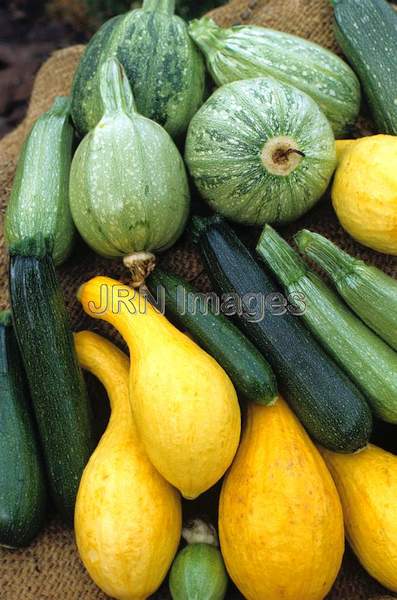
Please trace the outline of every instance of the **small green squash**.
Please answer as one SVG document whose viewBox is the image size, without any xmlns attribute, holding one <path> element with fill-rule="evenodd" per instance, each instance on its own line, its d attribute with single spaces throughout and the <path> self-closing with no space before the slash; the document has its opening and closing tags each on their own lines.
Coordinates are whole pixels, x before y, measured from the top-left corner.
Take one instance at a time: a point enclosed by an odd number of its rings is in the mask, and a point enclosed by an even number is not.
<svg viewBox="0 0 397 600">
<path fill-rule="evenodd" d="M 183 529 L 183 536 L 189 544 L 178 553 L 171 570 L 169 580 L 170 591 L 173 600 L 223 600 L 226 594 L 228 582 L 228 577 L 222 556 L 218 546 L 217 536 L 214 529 L 199 520 L 195 520 L 191 526 Z"/>
<path fill-rule="evenodd" d="M 292 85 L 311 96 L 319 105 L 331 123 L 336 136 L 345 135 L 356 120 L 359 112 L 361 95 L 359 81 L 350 67 L 335 54 L 316 44 L 305 39 L 287 33 L 253 25 L 235 26 L 228 28 L 219 27 L 212 19 L 205 17 L 192 22 L 189 27 L 189 33 L 206 57 L 207 67 L 218 87 L 237 80 L 266 76 L 271 76 L 284 83 Z"/>
<path fill-rule="evenodd" d="M 72 112 L 74 123 L 81 134 L 85 134 L 97 124 L 103 113 L 103 107 L 100 91 L 100 70 L 103 63 L 110 57 L 117 57 L 124 67 L 133 90 L 138 110 L 141 114 L 159 123 L 175 138 L 184 134 L 191 119 L 203 101 L 205 77 L 204 61 L 188 34 L 187 25 L 180 17 L 174 15 L 175 0 L 144 0 L 142 8 L 134 10 L 107 21 L 93 37 L 87 47 L 75 75 L 72 93 Z"/>
<path fill-rule="evenodd" d="M 131 269 L 143 259 L 151 260 L 151 252 L 164 250 L 173 244 L 182 232 L 187 218 L 190 200 L 188 184 L 183 160 L 171 138 L 161 126 L 137 113 L 131 89 L 122 66 L 115 58 L 109 58 L 101 68 L 101 92 L 105 113 L 98 125 L 84 138 L 77 150 L 72 162 L 70 186 L 70 199 L 72 214 L 77 228 L 84 239 L 96 252 L 106 257 L 125 257 L 124 261 Z"/>
<path fill-rule="evenodd" d="M 10 251 L 23 241 L 34 238 L 38 235 L 46 239 L 52 250 L 52 256 L 55 264 L 61 264 L 71 252 L 75 232 L 69 205 L 69 176 L 72 152 L 73 130 L 70 120 L 70 100 L 65 97 L 57 97 L 49 110 L 38 118 L 34 124 L 24 144 L 18 164 L 11 194 L 7 209 L 5 223 L 5 235 Z"/>
<path fill-rule="evenodd" d="M 191 174 L 199 191 L 215 211 L 236 222 L 252 225 L 262 225 L 266 223 L 287 223 L 295 220 L 310 209 L 325 192 L 336 165 L 335 142 L 330 124 L 318 106 L 309 96 L 297 89 L 271 78 L 258 78 L 230 83 L 217 90 L 201 108 L 192 120 L 189 127 L 186 145 L 186 160 Z"/>
</svg>

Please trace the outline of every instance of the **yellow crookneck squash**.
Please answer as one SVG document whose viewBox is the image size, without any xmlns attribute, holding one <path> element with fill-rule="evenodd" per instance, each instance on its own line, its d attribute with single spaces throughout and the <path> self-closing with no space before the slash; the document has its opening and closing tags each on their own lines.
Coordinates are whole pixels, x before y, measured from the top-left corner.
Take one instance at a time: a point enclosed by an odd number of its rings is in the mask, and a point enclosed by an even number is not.
<svg viewBox="0 0 397 600">
<path fill-rule="evenodd" d="M 105 593 L 118 600 L 144 600 L 160 586 L 172 562 L 179 544 L 181 532 L 181 505 L 179 493 L 162 478 L 149 461 L 141 443 L 131 413 L 128 390 L 129 370 L 129 360 L 120 350 L 103 338 L 91 332 L 84 331 L 75 335 L 75 344 L 79 361 L 82 367 L 95 375 L 108 391 L 111 407 L 111 417 L 106 430 L 84 471 L 78 493 L 75 512 L 75 531 L 78 550 L 85 567 L 94 581 Z"/>
<path fill-rule="evenodd" d="M 338 164 L 332 189 L 332 200 L 335 211 L 342 226 L 351 236 L 362 244 L 380 252 L 397 255 L 397 137 L 389 135 L 374 135 L 355 140 L 336 140 L 336 148 Z"/>
<path fill-rule="evenodd" d="M 371 444 L 358 454 L 342 455 L 320 449 L 336 484 L 342 503 L 347 537 L 356 555 L 368 573 L 388 589 L 397 592 L 397 457 L 382 449 Z"/>
<path fill-rule="evenodd" d="M 306 433 L 283 399 L 279 398 L 273 407 L 249 405 L 246 425 L 241 444 L 234 462 L 224 481 L 220 501 L 219 526 L 221 549 L 229 575 L 247 600 L 322 600 L 330 589 L 340 568 L 344 547 L 344 535 L 342 510 L 335 486 L 322 458 Z"/>
<path fill-rule="evenodd" d="M 119 331 L 128 344 L 133 364 L 130 374 L 130 395 L 132 410 L 141 440 L 152 463 L 162 475 L 188 499 L 193 499 L 216 483 L 223 475 L 232 461 L 238 446 L 240 434 L 240 411 L 236 393 L 230 379 L 218 363 L 189 338 L 178 330 L 138 292 L 110 278 L 97 277 L 80 287 L 78 297 L 87 314 L 109 322 Z"/>
</svg>

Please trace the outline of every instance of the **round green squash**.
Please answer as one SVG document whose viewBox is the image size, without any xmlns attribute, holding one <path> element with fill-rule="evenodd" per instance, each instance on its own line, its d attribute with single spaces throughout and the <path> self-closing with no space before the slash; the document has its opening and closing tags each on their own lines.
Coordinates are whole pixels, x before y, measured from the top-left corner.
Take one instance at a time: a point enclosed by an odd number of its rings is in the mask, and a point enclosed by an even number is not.
<svg viewBox="0 0 397 600">
<path fill-rule="evenodd" d="M 180 551 L 175 559 L 170 572 L 169 581 L 170 592 L 173 600 L 221 600 L 225 599 L 228 583 L 228 577 L 222 556 L 218 546 L 217 536 L 213 527 L 196 518 L 188 527 L 183 529 L 182 536 L 189 543 L 184 549 Z"/>
<path fill-rule="evenodd" d="M 184 134 L 192 117 L 203 102 L 205 79 L 205 70 L 203 58 L 189 36 L 186 23 L 179 17 L 174 15 L 175 0 L 144 0 L 142 8 L 136 9 L 107 21 L 93 37 L 88 45 L 77 69 L 72 88 L 72 117 L 77 128 L 81 134 L 85 134 L 97 124 L 103 113 L 103 105 L 99 88 L 100 70 L 103 63 L 110 57 L 117 57 L 124 67 L 131 85 L 139 113 L 159 123 L 175 138 Z"/>
<path fill-rule="evenodd" d="M 168 133 L 159 125 L 137 113 L 131 89 L 122 66 L 115 58 L 106 60 L 101 69 L 101 95 L 105 111 L 103 117 L 95 128 L 83 139 L 73 158 L 70 179 L 70 200 L 72 215 L 76 226 L 82 237 L 97 253 L 107 257 L 129 256 L 132 261 L 142 253 L 161 251 L 172 245 L 182 232 L 188 215 L 190 198 L 186 173 L 182 157 Z"/>
<path fill-rule="evenodd" d="M 233 221 L 251 225 L 262 225 L 266 223 L 282 224 L 294 221 L 310 209 L 325 192 L 336 165 L 335 143 L 331 125 L 316 103 L 302 91 L 271 78 L 258 78 L 230 83 L 222 87 L 212 95 L 193 118 L 189 127 L 186 143 L 186 161 L 197 188 L 213 209 Z"/>
</svg>

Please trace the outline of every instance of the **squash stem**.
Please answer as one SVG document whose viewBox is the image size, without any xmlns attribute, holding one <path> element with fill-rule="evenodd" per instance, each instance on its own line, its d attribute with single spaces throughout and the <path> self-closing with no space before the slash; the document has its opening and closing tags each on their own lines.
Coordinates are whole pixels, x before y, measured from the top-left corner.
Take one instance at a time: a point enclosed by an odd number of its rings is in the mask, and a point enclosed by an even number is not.
<svg viewBox="0 0 397 600">
<path fill-rule="evenodd" d="M 63 96 L 58 96 L 54 99 L 53 103 L 48 111 L 48 113 L 52 114 L 56 116 L 67 116 L 70 112 L 71 105 L 71 101 L 69 97 Z"/>
<path fill-rule="evenodd" d="M 328 239 L 316 233 L 306 230 L 302 230 L 296 234 L 295 239 L 297 245 L 301 253 L 307 256 L 315 262 L 329 275 L 335 280 L 341 279 L 353 270 L 356 260 L 340 249 Z"/>
<path fill-rule="evenodd" d="M 130 115 L 136 112 L 136 107 L 131 88 L 124 69 L 120 62 L 114 57 L 109 59 L 101 66 L 100 81 L 100 93 L 104 108 L 105 113 L 123 112 Z"/>
<path fill-rule="evenodd" d="M 183 527 L 182 534 L 183 539 L 189 544 L 198 544 L 198 543 L 211 545 L 216 547 L 219 546 L 218 536 L 214 527 L 209 523 L 207 523 L 200 519 L 194 519 L 187 524 L 187 525 Z"/>
<path fill-rule="evenodd" d="M 147 252 L 138 252 L 124 257 L 123 262 L 125 266 L 129 269 L 132 278 L 131 283 L 131 287 L 138 288 L 142 286 L 149 275 L 154 269 L 156 264 L 156 259 L 153 253 Z"/>
<path fill-rule="evenodd" d="M 150 12 L 156 12 L 163 13 L 169 15 L 173 15 L 175 12 L 175 0 L 143 0 L 142 10 Z"/>
<path fill-rule="evenodd" d="M 211 19 L 207 17 L 193 20 L 188 26 L 189 34 L 206 57 L 215 51 L 223 48 L 225 39 L 227 35 L 227 30 L 220 27 Z"/>
<path fill-rule="evenodd" d="M 266 264 L 274 273 L 279 281 L 286 287 L 296 282 L 307 273 L 308 268 L 301 258 L 281 236 L 270 226 L 266 225 L 259 240 L 256 250 Z"/>
</svg>

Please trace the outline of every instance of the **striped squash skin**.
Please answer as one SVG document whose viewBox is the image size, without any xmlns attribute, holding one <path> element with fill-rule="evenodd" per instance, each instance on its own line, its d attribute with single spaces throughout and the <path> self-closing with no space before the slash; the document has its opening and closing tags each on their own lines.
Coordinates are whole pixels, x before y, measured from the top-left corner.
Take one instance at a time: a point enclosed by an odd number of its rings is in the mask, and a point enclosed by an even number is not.
<svg viewBox="0 0 397 600">
<path fill-rule="evenodd" d="M 208 69 L 217 85 L 221 86 L 234 81 L 264 76 L 271 76 L 282 82 L 292 85 L 311 96 L 319 105 L 331 123 L 336 137 L 340 137 L 346 134 L 358 117 L 361 97 L 359 81 L 350 67 L 335 54 L 318 45 L 297 36 L 274 30 L 256 26 L 237 26 L 226 29 L 220 28 L 210 19 L 205 17 L 192 22 L 189 27 L 189 33 L 205 55 Z"/>
<path fill-rule="evenodd" d="M 310 209 L 326 190 L 336 164 L 334 136 L 329 122 L 313 100 L 305 94 L 272 78 L 260 78 L 235 82 L 222 87 L 213 94 L 193 118 L 189 127 L 186 145 L 186 160 L 191 174 L 199 191 L 215 211 L 236 222 L 252 225 L 261 225 L 265 223 L 285 223 L 293 221 Z M 295 140 L 299 148 L 305 155 L 298 166 L 287 176 L 274 175 L 264 167 L 261 156 L 265 142 L 279 136 L 286 136 Z"/>
<path fill-rule="evenodd" d="M 397 67 L 397 14 L 390 4 L 384 0 L 333 0 L 334 8 L 334 26 L 336 38 L 345 55 L 359 76 L 367 100 L 379 132 L 397 136 L 397 93 L 396 89 Z"/>
<path fill-rule="evenodd" d="M 101 65 L 111 56 L 116 56 L 124 67 L 131 85 L 138 110 L 142 115 L 154 120 L 165 128 L 172 137 L 177 138 L 184 134 L 192 117 L 203 102 L 205 78 L 204 62 L 199 52 L 189 37 L 185 22 L 177 16 L 151 10 L 137 9 L 106 22 L 90 41 L 80 63 L 75 76 L 72 93 L 72 114 L 75 125 L 81 134 L 85 134 L 97 124 L 104 112 L 99 92 L 99 74 Z"/>
</svg>

